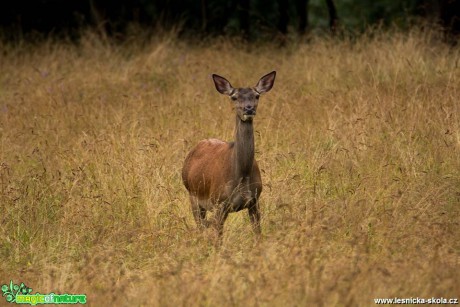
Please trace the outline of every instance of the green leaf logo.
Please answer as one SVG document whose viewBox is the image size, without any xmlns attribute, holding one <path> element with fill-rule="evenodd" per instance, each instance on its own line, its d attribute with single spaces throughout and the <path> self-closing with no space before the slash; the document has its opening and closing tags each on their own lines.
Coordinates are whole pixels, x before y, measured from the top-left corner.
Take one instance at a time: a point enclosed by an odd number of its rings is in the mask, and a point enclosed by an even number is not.
<svg viewBox="0 0 460 307">
<path fill-rule="evenodd" d="M 1 286 L 2 294 L 3 297 L 5 297 L 6 301 L 12 303 L 16 302 L 16 296 L 19 294 L 24 294 L 22 295 L 28 294 L 32 292 L 32 289 L 27 287 L 24 283 L 19 284 L 21 285 L 14 284 L 12 280 L 11 279 L 9 286 L 5 284 Z"/>
</svg>

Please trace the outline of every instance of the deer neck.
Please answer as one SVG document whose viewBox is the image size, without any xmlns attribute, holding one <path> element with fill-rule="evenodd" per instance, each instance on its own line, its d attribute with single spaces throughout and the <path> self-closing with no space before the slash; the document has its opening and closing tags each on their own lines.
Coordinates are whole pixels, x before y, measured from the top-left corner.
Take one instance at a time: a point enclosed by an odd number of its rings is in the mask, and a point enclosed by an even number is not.
<svg viewBox="0 0 460 307">
<path fill-rule="evenodd" d="M 253 124 L 252 120 L 242 121 L 239 116 L 236 116 L 235 137 L 235 144 L 233 156 L 233 168 L 235 176 L 238 181 L 245 178 L 250 176 L 252 171 L 254 160 L 254 133 Z"/>
</svg>

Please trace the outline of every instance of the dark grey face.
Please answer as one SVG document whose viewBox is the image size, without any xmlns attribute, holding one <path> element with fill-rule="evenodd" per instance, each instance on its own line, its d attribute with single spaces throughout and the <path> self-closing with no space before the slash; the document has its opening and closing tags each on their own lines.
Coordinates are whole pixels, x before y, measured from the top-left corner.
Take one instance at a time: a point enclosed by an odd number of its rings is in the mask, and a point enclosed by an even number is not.
<svg viewBox="0 0 460 307">
<path fill-rule="evenodd" d="M 256 113 L 260 94 L 270 91 L 273 86 L 276 74 L 277 72 L 273 71 L 267 74 L 260 79 L 255 87 L 251 88 L 233 88 L 229 81 L 223 77 L 213 74 L 212 77 L 217 91 L 222 94 L 230 96 L 234 104 L 237 114 L 242 121 L 252 120 Z"/>
<path fill-rule="evenodd" d="M 234 89 L 234 92 L 230 96 L 230 97 L 234 104 L 235 109 L 238 115 L 243 121 L 250 120 L 256 115 L 257 108 L 260 94 L 256 90 L 252 88 L 240 88 L 238 89 Z"/>
</svg>

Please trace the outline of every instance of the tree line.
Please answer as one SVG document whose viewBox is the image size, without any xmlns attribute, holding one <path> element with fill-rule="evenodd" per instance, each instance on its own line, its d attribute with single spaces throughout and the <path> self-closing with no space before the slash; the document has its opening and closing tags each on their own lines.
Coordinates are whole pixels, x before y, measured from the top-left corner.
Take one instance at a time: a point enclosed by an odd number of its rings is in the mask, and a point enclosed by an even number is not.
<svg viewBox="0 0 460 307">
<path fill-rule="evenodd" d="M 267 34 L 275 34 L 283 36 L 293 33 L 303 34 L 316 29 L 333 33 L 337 30 L 359 32 L 372 25 L 408 27 L 419 21 L 428 21 L 443 27 L 450 36 L 458 37 L 460 33 L 460 0 L 382 0 L 376 1 L 358 0 L 181 0 L 17 0 L 13 1 L 3 1 L 0 5 L 0 27 L 3 38 L 12 39 L 19 36 L 35 34 L 47 36 L 69 35 L 76 37 L 83 28 L 94 27 L 110 36 L 123 36 L 130 24 L 136 24 L 151 30 L 176 28 L 182 35 L 200 36 L 227 35 L 240 35 L 250 39 L 261 37 Z"/>
</svg>

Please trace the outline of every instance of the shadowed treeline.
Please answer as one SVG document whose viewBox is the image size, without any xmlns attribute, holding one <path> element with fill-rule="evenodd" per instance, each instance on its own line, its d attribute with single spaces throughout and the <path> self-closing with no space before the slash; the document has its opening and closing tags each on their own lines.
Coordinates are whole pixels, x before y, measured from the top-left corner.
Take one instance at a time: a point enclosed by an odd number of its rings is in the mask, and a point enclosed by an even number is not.
<svg viewBox="0 0 460 307">
<path fill-rule="evenodd" d="M 21 0 L 17 1 L 5 1 L 0 4 L 0 25 L 3 38 L 9 40 L 16 40 L 24 37 L 51 36 L 79 38 L 82 28 L 97 28 L 101 34 L 124 39 L 130 24 L 137 24 L 154 32 L 159 29 L 178 29 L 181 35 L 197 37 L 220 35 L 241 35 L 249 40 L 263 37 L 277 35 L 285 36 L 290 33 L 298 33 L 303 34 L 314 29 L 322 29 L 334 32 L 339 29 L 356 33 L 371 25 L 394 25 L 405 28 L 422 20 L 440 24 L 448 35 L 454 37 L 460 33 L 460 0 L 404 0 L 400 1 L 386 0 L 375 1 L 359 0 L 344 1 L 322 0 L 233 0 L 229 1 L 217 0 L 165 0 L 115 0 L 111 1 L 107 0 Z"/>
</svg>

